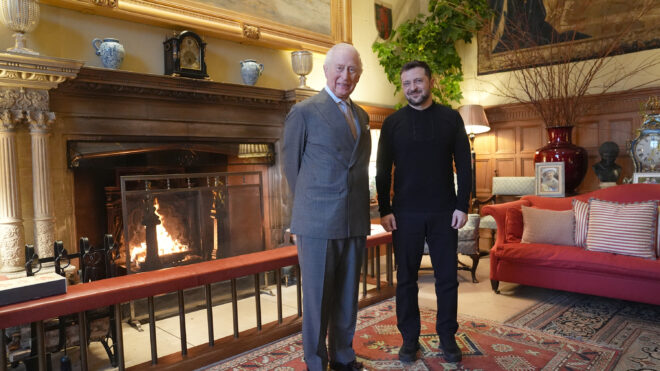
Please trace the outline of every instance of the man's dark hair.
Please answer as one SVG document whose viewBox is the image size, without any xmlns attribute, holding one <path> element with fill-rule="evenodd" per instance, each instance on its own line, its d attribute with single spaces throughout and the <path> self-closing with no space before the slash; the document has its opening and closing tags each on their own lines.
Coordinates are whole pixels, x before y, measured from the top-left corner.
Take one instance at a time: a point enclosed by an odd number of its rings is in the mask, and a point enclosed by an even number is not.
<svg viewBox="0 0 660 371">
<path fill-rule="evenodd" d="M 413 60 L 413 61 L 408 62 L 401 67 L 400 74 L 401 74 L 411 69 L 419 67 L 423 68 L 427 77 L 431 80 L 431 70 L 428 64 L 425 62 L 417 60 Z"/>
</svg>

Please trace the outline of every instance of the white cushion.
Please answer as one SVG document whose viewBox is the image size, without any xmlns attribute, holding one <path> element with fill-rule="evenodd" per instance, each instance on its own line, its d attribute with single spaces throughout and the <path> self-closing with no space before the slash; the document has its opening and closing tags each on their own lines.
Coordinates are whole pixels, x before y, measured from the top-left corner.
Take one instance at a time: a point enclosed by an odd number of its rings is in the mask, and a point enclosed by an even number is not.
<svg viewBox="0 0 660 371">
<path fill-rule="evenodd" d="M 492 177 L 492 195 L 505 195 L 518 196 L 534 194 L 535 192 L 535 177 Z"/>
</svg>

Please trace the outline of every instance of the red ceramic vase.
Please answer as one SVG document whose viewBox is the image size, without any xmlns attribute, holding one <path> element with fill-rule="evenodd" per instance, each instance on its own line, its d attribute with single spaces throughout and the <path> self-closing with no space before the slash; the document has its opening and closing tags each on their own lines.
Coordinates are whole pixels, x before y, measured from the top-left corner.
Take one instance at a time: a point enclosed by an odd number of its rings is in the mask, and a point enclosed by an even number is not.
<svg viewBox="0 0 660 371">
<path fill-rule="evenodd" d="M 565 172 L 565 187 L 566 195 L 572 195 L 576 193 L 575 189 L 579 186 L 587 172 L 588 162 L 587 150 L 572 143 L 571 142 L 572 125 L 563 127 L 547 127 L 549 141 L 546 145 L 540 148 L 535 152 L 534 159 L 534 163 L 545 162 L 564 162 Z"/>
</svg>

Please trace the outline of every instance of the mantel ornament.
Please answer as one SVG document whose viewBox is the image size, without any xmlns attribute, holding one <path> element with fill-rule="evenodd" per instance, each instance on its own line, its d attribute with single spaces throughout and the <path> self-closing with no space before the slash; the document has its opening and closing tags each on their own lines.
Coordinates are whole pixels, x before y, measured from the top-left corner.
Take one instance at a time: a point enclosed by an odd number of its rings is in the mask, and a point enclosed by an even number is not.
<svg viewBox="0 0 660 371">
<path fill-rule="evenodd" d="M 96 37 L 92 42 L 92 46 L 94 47 L 96 55 L 101 57 L 102 64 L 105 68 L 118 69 L 124 60 L 125 52 L 124 46 L 115 38 L 105 38 L 102 40 Z"/>
<path fill-rule="evenodd" d="M 291 58 L 293 71 L 299 76 L 299 84 L 297 88 L 304 89 L 311 89 L 306 84 L 306 75 L 312 71 L 313 63 L 313 57 L 311 51 L 301 50 L 299 51 L 295 51 L 291 53 Z"/>
<path fill-rule="evenodd" d="M 630 154 L 633 160 L 635 173 L 646 172 L 657 172 L 660 168 L 660 99 L 657 97 L 652 97 L 646 102 L 643 117 L 643 123 L 637 131 L 637 136 L 631 143 L 630 150 Z"/>
<path fill-rule="evenodd" d="M 191 31 L 184 31 L 168 39 L 164 42 L 165 72 L 166 75 L 206 79 L 209 77 L 207 73 L 207 66 L 205 60 L 206 44 L 199 35 Z"/>
<path fill-rule="evenodd" d="M 250 85 L 255 85 L 258 79 L 261 75 L 264 69 L 264 65 L 252 59 L 248 59 L 240 61 L 241 69 L 241 76 L 245 84 Z"/>
<path fill-rule="evenodd" d="M 14 31 L 15 45 L 13 48 L 8 48 L 7 51 L 19 53 L 38 55 L 38 53 L 26 47 L 26 39 L 25 34 L 34 30 L 39 22 L 40 10 L 37 0 L 4 0 L 0 2 L 0 20 L 5 26 Z"/>
</svg>

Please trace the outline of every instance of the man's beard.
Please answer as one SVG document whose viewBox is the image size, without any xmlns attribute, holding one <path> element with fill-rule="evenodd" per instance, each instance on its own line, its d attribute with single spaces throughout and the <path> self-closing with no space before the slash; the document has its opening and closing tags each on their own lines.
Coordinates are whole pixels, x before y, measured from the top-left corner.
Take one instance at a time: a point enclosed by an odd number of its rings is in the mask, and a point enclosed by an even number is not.
<svg viewBox="0 0 660 371">
<path fill-rule="evenodd" d="M 430 96 L 430 94 L 422 94 L 416 99 L 411 96 L 406 96 L 406 98 L 411 105 L 416 106 L 421 104 L 427 100 Z"/>
</svg>

